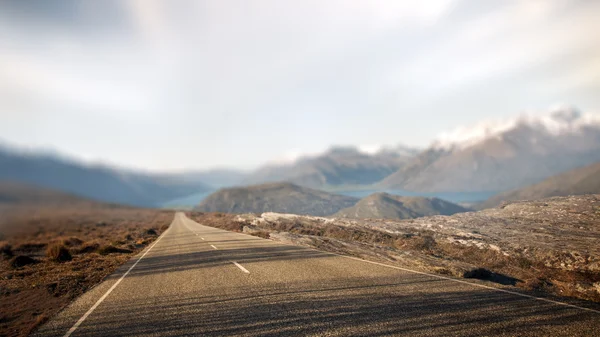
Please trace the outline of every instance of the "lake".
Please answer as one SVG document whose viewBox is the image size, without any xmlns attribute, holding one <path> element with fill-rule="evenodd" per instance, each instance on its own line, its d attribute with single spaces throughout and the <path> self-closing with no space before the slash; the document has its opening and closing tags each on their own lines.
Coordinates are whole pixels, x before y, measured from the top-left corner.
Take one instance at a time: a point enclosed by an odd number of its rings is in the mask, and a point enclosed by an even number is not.
<svg viewBox="0 0 600 337">
<path fill-rule="evenodd" d="M 374 193 L 381 192 L 385 192 L 391 194 L 403 196 L 412 196 L 435 197 L 456 203 L 468 204 L 488 199 L 491 196 L 498 192 L 451 192 L 429 193 L 422 193 L 410 191 L 398 190 L 378 190 L 350 189 L 348 190 L 339 190 L 332 193 L 362 198 Z M 169 208 L 176 207 L 187 208 L 191 208 L 199 204 L 204 199 L 215 191 L 207 191 L 176 199 L 169 201 L 161 205 L 162 207 Z"/>
<path fill-rule="evenodd" d="M 371 194 L 379 192 L 385 192 L 391 194 L 402 196 L 436 197 L 448 201 L 455 203 L 471 203 L 486 200 L 493 195 L 497 194 L 499 192 L 450 192 L 428 193 L 400 190 L 348 190 L 346 191 L 336 191 L 335 193 L 359 198 L 363 198 Z"/>
</svg>

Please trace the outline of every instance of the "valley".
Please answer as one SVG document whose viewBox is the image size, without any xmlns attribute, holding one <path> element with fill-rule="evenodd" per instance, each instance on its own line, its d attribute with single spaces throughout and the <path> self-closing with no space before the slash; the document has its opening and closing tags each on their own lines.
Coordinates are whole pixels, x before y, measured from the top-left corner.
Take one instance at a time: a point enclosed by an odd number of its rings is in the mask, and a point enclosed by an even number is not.
<svg viewBox="0 0 600 337">
<path fill-rule="evenodd" d="M 215 272 L 229 274 L 219 259 L 234 253 L 236 266 L 242 273 L 253 274 L 256 261 L 270 265 L 281 256 L 245 246 L 253 236 L 259 245 L 279 245 L 310 270 L 321 263 L 311 260 L 308 248 L 378 263 L 452 282 L 466 279 L 468 284 L 544 301 L 567 302 L 594 313 L 600 299 L 599 252 L 596 248 L 600 237 L 600 192 L 599 188 L 600 122 L 567 109 L 560 113 L 556 111 L 537 119 L 517 118 L 506 127 L 486 131 L 483 135 L 455 141 L 448 135 L 422 151 L 397 145 L 365 153 L 354 147 L 334 147 L 318 155 L 305 156 L 284 164 L 268 164 L 251 172 L 222 169 L 173 173 L 145 173 L 82 163 L 43 154 L 0 149 L 0 288 L 3 304 L 0 308 L 0 334 L 19 337 L 56 324 L 73 324 L 71 318 L 43 324 L 62 309 L 106 288 L 127 262 L 134 267 L 173 223 L 175 227 L 164 245 L 179 248 L 184 241 L 194 258 L 158 249 L 133 275 L 150 279 L 146 286 L 153 290 L 154 272 L 177 276 L 180 263 L 197 277 L 205 277 L 204 268 L 217 268 Z M 214 232 L 215 228 L 247 235 L 231 237 L 229 232 Z M 166 268 L 162 258 L 177 267 Z M 221 253 L 219 247 L 234 245 Z M 367 267 L 359 263 L 357 272 Z M 268 290 L 271 280 L 263 280 Z"/>
<path fill-rule="evenodd" d="M 499 337 L 600 336 L 600 94 L 600 1 L 531 0 L 329 1 L 224 1 L 214 0 L 36 1 L 0 0 L 0 337 L 324 336 Z"/>
</svg>

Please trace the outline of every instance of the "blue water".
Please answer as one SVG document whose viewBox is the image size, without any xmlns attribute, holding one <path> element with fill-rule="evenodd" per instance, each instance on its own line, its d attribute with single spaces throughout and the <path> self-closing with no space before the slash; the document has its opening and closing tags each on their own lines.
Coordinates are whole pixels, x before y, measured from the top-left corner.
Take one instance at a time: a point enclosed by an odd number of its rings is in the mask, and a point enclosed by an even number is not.
<svg viewBox="0 0 600 337">
<path fill-rule="evenodd" d="M 161 206 L 167 208 L 174 207 L 183 207 L 187 208 L 196 206 L 205 198 L 209 195 L 215 191 L 208 191 L 206 192 L 202 192 L 198 193 L 188 196 L 168 201 Z"/>
<path fill-rule="evenodd" d="M 371 194 L 379 192 L 385 192 L 391 194 L 402 196 L 412 196 L 435 197 L 456 203 L 471 203 L 485 200 L 498 192 L 452 192 L 430 193 L 423 193 L 400 190 L 348 190 L 346 191 L 336 191 L 335 193 L 359 198 L 363 198 Z"/>
<path fill-rule="evenodd" d="M 486 200 L 497 192 L 455 192 L 433 193 L 422 193 L 399 190 L 347 190 L 345 191 L 337 191 L 332 193 L 362 198 L 374 193 L 383 192 L 403 196 L 412 196 L 435 197 L 456 203 L 471 203 Z M 189 196 L 172 200 L 165 203 L 162 206 L 166 208 L 177 207 L 189 208 L 197 205 L 214 191 L 208 191 L 194 194 Z"/>
</svg>

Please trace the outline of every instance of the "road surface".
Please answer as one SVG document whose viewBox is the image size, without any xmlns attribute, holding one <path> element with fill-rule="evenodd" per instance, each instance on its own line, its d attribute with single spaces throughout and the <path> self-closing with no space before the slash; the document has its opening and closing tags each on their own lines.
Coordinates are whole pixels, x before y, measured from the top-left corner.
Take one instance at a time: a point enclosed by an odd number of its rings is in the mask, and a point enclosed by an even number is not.
<svg viewBox="0 0 600 337">
<path fill-rule="evenodd" d="M 389 335 L 430 336 L 600 336 L 600 311 L 563 305 L 471 284 L 461 280 L 447 279 L 284 244 L 201 225 L 177 213 L 170 228 L 152 245 L 125 265 L 99 285 L 89 291 L 43 326 L 35 335 L 40 336 L 258 336 L 300 335 L 305 336 L 385 336 Z"/>
</svg>

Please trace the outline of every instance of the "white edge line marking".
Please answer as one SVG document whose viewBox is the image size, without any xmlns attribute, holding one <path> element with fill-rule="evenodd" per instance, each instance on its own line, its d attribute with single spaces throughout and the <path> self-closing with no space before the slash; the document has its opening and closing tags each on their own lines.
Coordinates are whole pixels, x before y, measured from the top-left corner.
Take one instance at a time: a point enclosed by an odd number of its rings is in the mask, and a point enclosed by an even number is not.
<svg viewBox="0 0 600 337">
<path fill-rule="evenodd" d="M 231 261 L 231 262 L 244 272 L 249 274 L 250 272 L 248 270 L 238 263 L 234 261 Z"/>
<path fill-rule="evenodd" d="M 422 272 L 406 268 L 386 264 L 362 259 L 330 252 L 319 250 L 315 248 L 304 247 L 303 248 L 309 249 L 323 253 L 368 263 L 385 267 L 404 271 L 416 274 L 424 275 L 436 278 L 473 286 L 506 293 L 522 297 L 554 304 L 556 305 L 569 307 L 600 314 L 600 310 L 583 307 L 567 303 L 521 293 L 500 288 L 493 287 L 452 278 L 439 275 Z M 295 245 L 264 239 L 264 240 L 279 244 L 298 247 L 302 247 Z M 227 231 L 232 234 L 246 235 L 246 234 Z"/>
<path fill-rule="evenodd" d="M 122 275 L 100 299 L 80 318 L 67 332 L 63 337 L 69 337 L 85 320 L 89 316 L 106 298 L 118 285 L 129 273 L 156 244 L 161 240 L 164 235 L 168 231 L 167 229 L 156 241 L 153 245 L 148 248 L 140 258 L 128 269 L 126 273 Z"/>
<path fill-rule="evenodd" d="M 215 249 L 217 249 L 217 247 L 215 247 L 215 246 L 211 244 L 210 246 Z"/>
<path fill-rule="evenodd" d="M 519 296 L 536 300 L 547 302 L 558 305 L 570 307 L 600 314 L 600 310 L 593 309 L 579 306 L 567 303 L 520 293 L 518 292 L 508 290 L 484 285 L 438 275 L 418 271 L 400 267 L 377 262 L 371 261 L 349 256 L 328 252 L 326 253 L 350 259 L 369 263 L 377 265 L 400 270 L 412 273 L 424 275 L 436 278 L 465 284 L 478 287 L 497 291 Z"/>
</svg>

